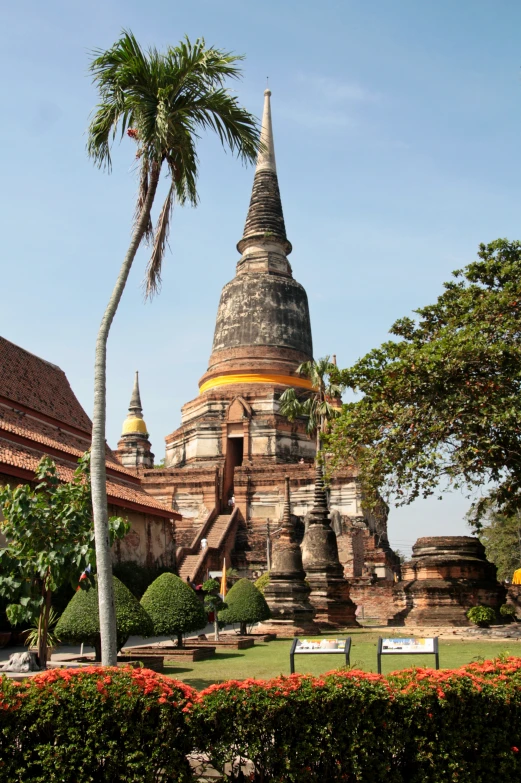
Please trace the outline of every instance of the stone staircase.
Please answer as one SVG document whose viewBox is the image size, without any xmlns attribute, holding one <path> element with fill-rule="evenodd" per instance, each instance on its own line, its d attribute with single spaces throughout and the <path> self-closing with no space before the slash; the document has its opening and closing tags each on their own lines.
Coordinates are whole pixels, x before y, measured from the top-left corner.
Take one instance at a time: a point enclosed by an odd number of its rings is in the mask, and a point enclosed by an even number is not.
<svg viewBox="0 0 521 783">
<path fill-rule="evenodd" d="M 236 506 L 232 514 L 216 514 L 215 510 L 210 514 L 205 523 L 192 542 L 191 547 L 181 547 L 177 552 L 178 574 L 183 581 L 199 582 L 205 578 L 208 570 L 220 570 L 224 556 L 228 555 L 233 547 L 240 512 Z M 201 551 L 201 541 L 205 537 L 208 543 L 207 548 Z"/>
</svg>

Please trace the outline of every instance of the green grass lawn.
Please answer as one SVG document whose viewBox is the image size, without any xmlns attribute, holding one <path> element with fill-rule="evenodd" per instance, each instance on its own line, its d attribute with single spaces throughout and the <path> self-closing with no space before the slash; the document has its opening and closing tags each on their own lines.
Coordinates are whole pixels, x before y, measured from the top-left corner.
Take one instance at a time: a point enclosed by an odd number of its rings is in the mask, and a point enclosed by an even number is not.
<svg viewBox="0 0 521 783">
<path fill-rule="evenodd" d="M 214 683 L 233 679 L 240 680 L 248 678 L 267 679 L 283 674 L 289 675 L 289 653 L 292 640 L 280 639 L 264 644 L 256 642 L 254 647 L 243 651 L 217 652 L 213 659 L 187 664 L 182 663 L 165 666 L 164 673 L 179 679 L 200 690 Z M 439 642 L 440 668 L 455 668 L 477 659 L 490 659 L 504 653 L 521 656 L 521 642 L 509 639 L 502 641 L 467 641 L 443 639 Z M 378 636 L 403 637 L 408 635 L 395 629 L 382 629 L 378 634 L 373 630 L 355 629 L 349 634 L 352 638 L 351 655 L 351 666 L 370 672 L 377 672 L 376 645 Z M 319 674 L 340 667 L 346 659 L 341 655 L 320 654 L 295 656 L 295 671 Z M 382 658 L 382 672 L 386 674 L 397 669 L 418 666 L 435 667 L 434 655 L 404 655 Z M 338 638 L 344 636 L 339 633 Z M 334 634 L 327 635 L 334 638 Z"/>
</svg>

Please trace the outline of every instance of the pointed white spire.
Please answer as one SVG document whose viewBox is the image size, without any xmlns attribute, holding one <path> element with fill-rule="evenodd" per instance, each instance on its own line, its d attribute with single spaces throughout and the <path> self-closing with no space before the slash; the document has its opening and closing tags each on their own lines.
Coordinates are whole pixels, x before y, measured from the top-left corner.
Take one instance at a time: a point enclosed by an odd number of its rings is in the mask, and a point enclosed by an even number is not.
<svg viewBox="0 0 521 783">
<path fill-rule="evenodd" d="M 267 170 L 276 173 L 276 164 L 273 137 L 270 100 L 271 92 L 268 88 L 264 93 L 264 105 L 260 139 L 265 149 L 260 151 L 257 160 L 256 172 Z"/>
</svg>

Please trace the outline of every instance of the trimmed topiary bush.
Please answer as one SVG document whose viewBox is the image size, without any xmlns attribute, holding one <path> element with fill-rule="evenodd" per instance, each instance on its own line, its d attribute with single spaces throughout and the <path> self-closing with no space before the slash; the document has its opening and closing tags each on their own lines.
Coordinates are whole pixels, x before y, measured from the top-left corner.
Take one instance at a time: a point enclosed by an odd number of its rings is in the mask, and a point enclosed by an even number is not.
<svg viewBox="0 0 521 783">
<path fill-rule="evenodd" d="M 496 612 L 490 607 L 481 605 L 473 607 L 467 611 L 467 616 L 470 621 L 481 627 L 488 627 L 496 618 Z"/>
<path fill-rule="evenodd" d="M 203 629 L 207 623 L 207 619 L 204 607 L 191 586 L 175 575 L 170 573 L 165 573 L 158 577 L 147 589 L 141 600 L 141 604 L 152 620 L 155 635 L 162 635 L 177 639 L 180 648 L 183 642 L 183 634 Z"/>
<path fill-rule="evenodd" d="M 269 608 L 261 592 L 252 582 L 245 578 L 242 578 L 234 585 L 226 596 L 227 608 L 219 612 L 219 620 L 227 624 L 240 623 L 240 633 L 244 636 L 247 632 L 247 625 L 266 620 L 271 616 Z"/>
<path fill-rule="evenodd" d="M 511 622 L 517 619 L 516 614 L 516 607 L 511 604 L 503 604 L 500 608 L 500 614 L 503 619 L 507 622 Z"/>
<path fill-rule="evenodd" d="M 87 644 L 95 648 L 96 660 L 101 660 L 101 645 L 99 625 L 98 593 L 97 586 L 86 590 L 78 590 L 66 608 L 58 622 L 55 631 L 57 636 L 63 642 Z M 114 592 L 116 615 L 118 651 L 124 645 L 130 635 L 153 636 L 153 625 L 151 619 L 135 597 L 117 578 L 113 577 Z"/>
<path fill-rule="evenodd" d="M 265 590 L 270 581 L 270 572 L 268 571 L 261 575 L 254 583 L 255 587 L 264 595 Z"/>
</svg>

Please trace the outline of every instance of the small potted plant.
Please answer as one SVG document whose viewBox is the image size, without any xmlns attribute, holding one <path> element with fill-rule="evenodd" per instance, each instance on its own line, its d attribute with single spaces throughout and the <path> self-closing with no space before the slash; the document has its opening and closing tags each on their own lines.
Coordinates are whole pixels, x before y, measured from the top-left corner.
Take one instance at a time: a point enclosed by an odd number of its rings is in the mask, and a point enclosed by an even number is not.
<svg viewBox="0 0 521 783">
<path fill-rule="evenodd" d="M 496 613 L 493 608 L 481 605 L 479 606 L 475 606 L 468 610 L 467 615 L 468 619 L 479 627 L 488 628 L 492 622 L 493 623 L 496 618 Z"/>
<path fill-rule="evenodd" d="M 55 632 L 56 625 L 59 618 L 57 612 L 51 607 L 48 620 L 47 641 L 47 660 L 49 660 L 56 649 L 60 641 Z M 34 624 L 27 633 L 25 640 L 25 644 L 29 647 L 29 651 L 38 653 L 39 633 L 38 620 L 36 620 Z"/>
</svg>

